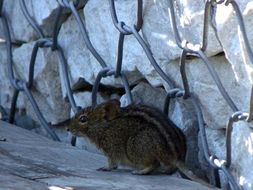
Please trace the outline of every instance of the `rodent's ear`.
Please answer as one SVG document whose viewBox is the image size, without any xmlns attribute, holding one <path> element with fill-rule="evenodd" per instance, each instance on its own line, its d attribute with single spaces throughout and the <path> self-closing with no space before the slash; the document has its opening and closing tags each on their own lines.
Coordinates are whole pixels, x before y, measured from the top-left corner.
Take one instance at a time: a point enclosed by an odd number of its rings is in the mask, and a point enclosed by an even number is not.
<svg viewBox="0 0 253 190">
<path fill-rule="evenodd" d="M 108 102 L 103 105 L 103 109 L 105 110 L 105 118 L 106 120 L 110 120 L 114 119 L 117 115 L 118 111 L 120 107 L 120 102 L 118 100 L 114 99 L 115 100 L 112 100 Z"/>
</svg>

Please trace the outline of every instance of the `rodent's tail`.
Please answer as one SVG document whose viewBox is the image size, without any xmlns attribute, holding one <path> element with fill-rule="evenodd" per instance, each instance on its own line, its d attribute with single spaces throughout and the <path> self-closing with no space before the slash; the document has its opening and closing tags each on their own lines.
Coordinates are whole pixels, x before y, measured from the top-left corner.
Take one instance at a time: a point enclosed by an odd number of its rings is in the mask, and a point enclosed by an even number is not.
<svg viewBox="0 0 253 190">
<path fill-rule="evenodd" d="M 203 180 L 198 177 L 189 170 L 183 162 L 179 161 L 178 161 L 176 165 L 180 172 L 182 172 L 185 176 L 191 180 L 201 184 L 210 188 L 215 188 L 215 187 L 209 184 Z"/>
</svg>

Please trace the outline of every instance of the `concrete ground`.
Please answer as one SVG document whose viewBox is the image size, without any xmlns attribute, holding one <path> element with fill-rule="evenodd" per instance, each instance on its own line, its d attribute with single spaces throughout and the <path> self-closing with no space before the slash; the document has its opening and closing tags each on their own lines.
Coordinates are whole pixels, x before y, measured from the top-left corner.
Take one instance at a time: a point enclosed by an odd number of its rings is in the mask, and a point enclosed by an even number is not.
<svg viewBox="0 0 253 190">
<path fill-rule="evenodd" d="M 103 156 L 78 149 L 69 145 L 63 143 L 55 142 L 51 140 L 24 129 L 14 126 L 0 120 L 0 189 L 3 190 L 74 190 L 93 190 L 97 189 L 104 190 L 115 189 L 154 190 L 206 190 L 211 189 L 197 183 L 177 177 L 161 174 L 142 176 L 132 175 L 129 169 L 121 169 L 110 172 L 106 172 L 96 171 L 96 169 L 105 165 L 107 161 Z"/>
</svg>

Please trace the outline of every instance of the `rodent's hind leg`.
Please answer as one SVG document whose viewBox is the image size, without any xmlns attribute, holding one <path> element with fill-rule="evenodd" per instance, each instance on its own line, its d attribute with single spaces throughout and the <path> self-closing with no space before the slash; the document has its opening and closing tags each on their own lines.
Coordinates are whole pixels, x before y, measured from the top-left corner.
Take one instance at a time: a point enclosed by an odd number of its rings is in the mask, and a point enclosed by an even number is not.
<svg viewBox="0 0 253 190">
<path fill-rule="evenodd" d="M 97 169 L 97 171 L 111 171 L 117 169 L 118 165 L 118 163 L 116 161 L 109 158 L 108 159 L 108 166 L 105 166 Z"/>
<path fill-rule="evenodd" d="M 149 174 L 155 170 L 155 169 L 159 167 L 160 164 L 157 162 L 152 165 L 148 167 L 143 168 L 145 169 L 138 170 L 134 170 L 133 169 L 132 174 L 137 175 L 145 175 Z"/>
<path fill-rule="evenodd" d="M 177 171 L 177 167 L 171 165 L 169 166 L 163 166 L 164 170 L 164 173 L 170 175 L 176 172 Z"/>
</svg>

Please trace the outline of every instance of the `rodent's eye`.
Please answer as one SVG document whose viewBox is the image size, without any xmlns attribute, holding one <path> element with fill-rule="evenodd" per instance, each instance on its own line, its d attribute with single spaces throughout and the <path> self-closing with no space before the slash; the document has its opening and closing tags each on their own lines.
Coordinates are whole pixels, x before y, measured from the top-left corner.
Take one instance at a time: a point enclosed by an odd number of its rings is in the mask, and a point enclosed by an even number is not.
<svg viewBox="0 0 253 190">
<path fill-rule="evenodd" d="M 79 119 L 79 122 L 84 123 L 88 121 L 88 120 L 87 116 L 83 116 L 85 115 L 81 116 Z"/>
</svg>

